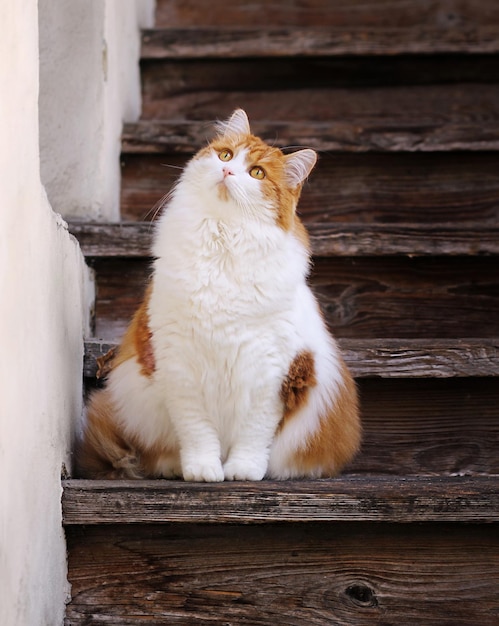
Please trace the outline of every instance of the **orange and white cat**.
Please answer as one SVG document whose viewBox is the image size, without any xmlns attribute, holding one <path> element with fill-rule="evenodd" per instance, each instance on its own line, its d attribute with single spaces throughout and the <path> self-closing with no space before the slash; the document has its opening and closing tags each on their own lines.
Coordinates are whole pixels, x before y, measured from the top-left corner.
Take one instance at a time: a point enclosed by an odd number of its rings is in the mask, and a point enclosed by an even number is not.
<svg viewBox="0 0 499 626">
<path fill-rule="evenodd" d="M 123 339 L 105 388 L 92 394 L 78 457 L 79 475 L 97 478 L 183 477 L 187 481 L 256 480 L 267 478 L 324 477 L 335 475 L 353 456 L 361 443 L 356 388 L 322 317 L 316 300 L 306 282 L 311 258 L 307 234 L 295 212 L 302 185 L 316 163 L 317 154 L 308 148 L 286 155 L 251 134 L 246 113 L 238 108 L 226 122 L 218 125 L 218 136 L 187 164 L 159 221 L 153 249 L 154 271 L 146 296 Z"/>
</svg>

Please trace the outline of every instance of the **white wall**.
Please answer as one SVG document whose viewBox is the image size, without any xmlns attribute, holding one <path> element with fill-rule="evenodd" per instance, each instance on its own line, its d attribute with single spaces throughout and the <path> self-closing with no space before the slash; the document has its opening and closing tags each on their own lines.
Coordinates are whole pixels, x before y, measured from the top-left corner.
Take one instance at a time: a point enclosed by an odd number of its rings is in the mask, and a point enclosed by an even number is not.
<svg viewBox="0 0 499 626">
<path fill-rule="evenodd" d="M 65 222 L 50 207 L 68 216 L 90 219 L 118 219 L 119 178 L 119 139 L 122 119 L 136 119 L 140 106 L 138 66 L 139 37 L 136 23 L 152 26 L 154 0 L 39 0 L 0 0 L 0 626 L 61 626 L 69 590 L 66 575 L 66 552 L 61 513 L 61 468 L 69 467 L 73 432 L 82 410 L 83 333 L 88 333 L 88 313 L 93 297 L 93 285 L 77 242 L 69 235 Z M 39 75 L 42 85 L 39 105 Z"/>
<path fill-rule="evenodd" d="M 38 119 L 38 20 L 36 0 L 1 0 L 0 5 L 0 625 L 5 626 L 60 626 L 69 589 L 66 579 L 66 550 L 61 521 L 61 466 L 68 463 L 72 429 L 81 412 L 81 369 L 86 311 L 90 294 L 88 275 L 79 247 L 48 203 L 39 176 Z"/>
<path fill-rule="evenodd" d="M 140 112 L 140 83 L 139 68 L 140 36 L 138 26 L 149 27 L 153 24 L 154 0 L 40 0 L 40 50 L 41 56 L 40 79 L 40 141 L 42 161 L 41 173 L 52 207 L 67 218 L 119 221 L 120 166 L 119 161 L 122 121 L 136 121 Z"/>
</svg>

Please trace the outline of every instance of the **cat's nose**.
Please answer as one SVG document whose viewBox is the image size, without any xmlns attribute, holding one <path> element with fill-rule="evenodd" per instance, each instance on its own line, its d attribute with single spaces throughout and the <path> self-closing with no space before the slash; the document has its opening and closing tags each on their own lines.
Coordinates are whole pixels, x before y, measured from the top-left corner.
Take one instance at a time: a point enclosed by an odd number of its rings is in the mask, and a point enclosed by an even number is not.
<svg viewBox="0 0 499 626">
<path fill-rule="evenodd" d="M 233 171 L 228 167 L 226 166 L 225 165 L 222 169 L 224 175 L 224 179 L 225 178 L 230 175 L 234 175 Z"/>
</svg>

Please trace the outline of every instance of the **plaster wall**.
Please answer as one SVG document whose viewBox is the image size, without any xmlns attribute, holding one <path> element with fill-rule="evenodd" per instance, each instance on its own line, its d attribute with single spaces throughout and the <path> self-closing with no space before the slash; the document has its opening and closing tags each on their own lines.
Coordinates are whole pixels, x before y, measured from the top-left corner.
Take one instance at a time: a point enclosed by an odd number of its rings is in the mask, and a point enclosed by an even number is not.
<svg viewBox="0 0 499 626">
<path fill-rule="evenodd" d="M 0 413 L 0 624 L 7 626 L 59 626 L 63 621 L 65 600 L 69 591 L 66 576 L 66 549 L 61 522 L 61 467 L 69 464 L 72 430 L 82 411 L 81 367 L 83 354 L 83 333 L 88 330 L 86 312 L 92 297 L 92 284 L 77 242 L 69 235 L 62 219 L 52 211 L 40 179 L 38 104 L 38 8 L 36 0 L 1 0 L 0 5 Z"/>
<path fill-rule="evenodd" d="M 102 221 L 119 221 L 120 166 L 119 162 L 122 121 L 135 121 L 140 113 L 140 81 L 139 68 L 140 36 L 139 27 L 149 27 L 153 25 L 155 2 L 151 0 L 39 0 L 40 41 L 40 143 L 42 164 L 41 173 L 52 206 L 66 218 Z"/>
</svg>

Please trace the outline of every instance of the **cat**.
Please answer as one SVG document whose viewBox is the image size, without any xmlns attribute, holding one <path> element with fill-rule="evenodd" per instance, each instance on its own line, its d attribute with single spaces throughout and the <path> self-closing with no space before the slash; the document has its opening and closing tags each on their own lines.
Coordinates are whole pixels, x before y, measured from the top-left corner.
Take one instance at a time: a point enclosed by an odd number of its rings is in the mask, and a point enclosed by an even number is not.
<svg viewBox="0 0 499 626">
<path fill-rule="evenodd" d="M 317 154 L 309 148 L 286 154 L 251 134 L 248 116 L 238 108 L 226 122 L 217 124 L 215 139 L 188 162 L 157 224 L 153 249 L 153 274 L 144 298 L 123 339 L 104 388 L 96 391 L 89 401 L 86 422 L 78 454 L 79 476 L 91 478 L 182 478 L 187 481 L 249 480 L 330 477 L 338 473 L 359 449 L 361 433 L 356 386 L 321 315 L 320 308 L 306 281 L 310 266 L 309 236 L 295 211 L 302 186 L 317 161 Z"/>
</svg>

